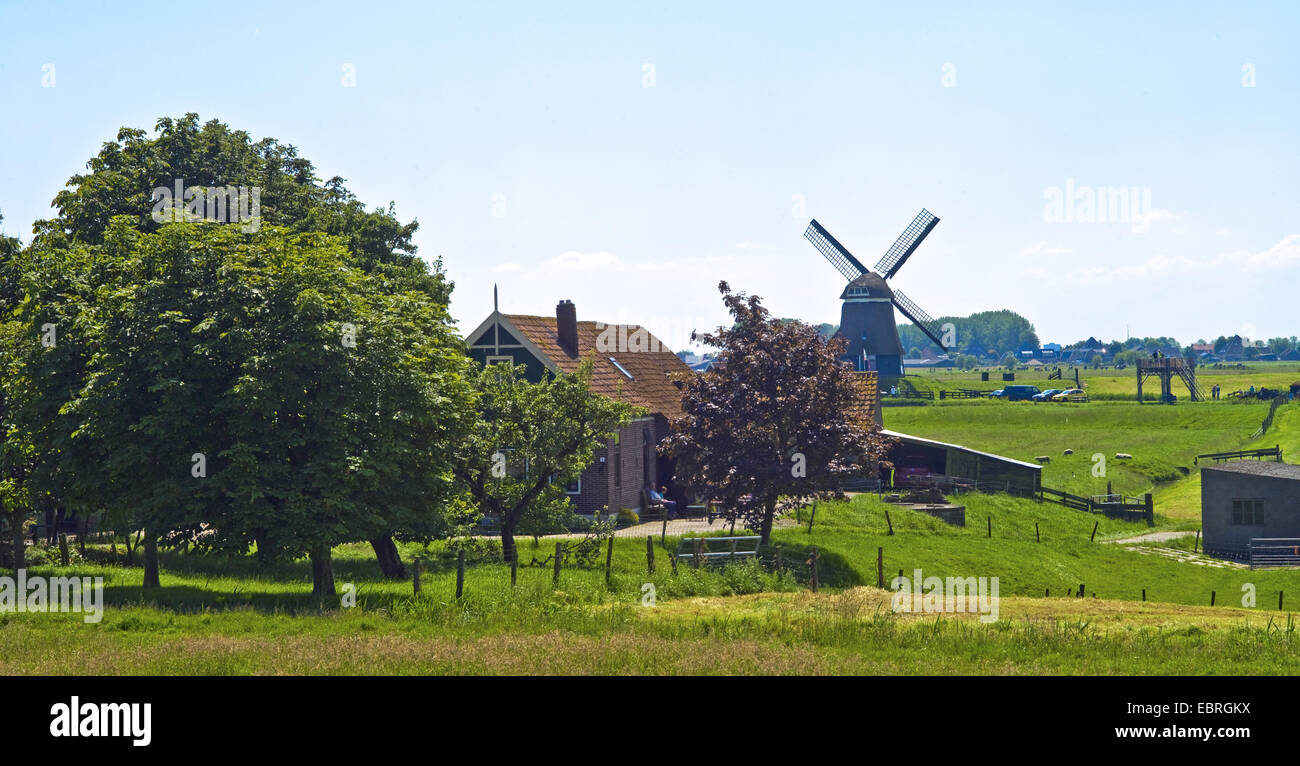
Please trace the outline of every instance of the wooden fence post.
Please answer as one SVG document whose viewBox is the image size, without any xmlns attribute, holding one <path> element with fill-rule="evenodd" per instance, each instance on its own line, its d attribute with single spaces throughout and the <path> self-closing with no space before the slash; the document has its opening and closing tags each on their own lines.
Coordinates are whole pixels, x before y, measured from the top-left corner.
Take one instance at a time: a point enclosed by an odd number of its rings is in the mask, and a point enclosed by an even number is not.
<svg viewBox="0 0 1300 766">
<path fill-rule="evenodd" d="M 1151 493 L 1146 493 L 1144 497 L 1146 521 L 1149 528 L 1154 526 L 1153 500 Z"/>
<path fill-rule="evenodd" d="M 1035 521 L 1035 526 L 1036 542 L 1041 542 L 1041 539 L 1039 529 L 1039 523 Z"/>
<path fill-rule="evenodd" d="M 988 516 L 987 519 L 988 537 L 991 538 L 991 516 Z"/>
<path fill-rule="evenodd" d="M 614 545 L 614 539 L 612 536 L 608 539 L 607 556 L 605 566 L 605 580 L 607 585 L 609 584 L 611 576 L 612 557 Z"/>
<path fill-rule="evenodd" d="M 1099 521 L 1094 523 L 1094 528 L 1090 537 L 1090 542 L 1095 542 L 1095 535 L 1097 530 L 1099 526 Z"/>
<path fill-rule="evenodd" d="M 819 584 L 818 577 L 818 551 L 816 547 L 812 548 L 810 563 L 811 561 L 811 579 L 810 584 L 812 592 L 817 592 Z"/>
<path fill-rule="evenodd" d="M 654 574 L 655 567 L 654 556 L 654 549 L 652 535 L 647 535 L 646 540 L 646 548 L 648 572 L 650 575 Z"/>
<path fill-rule="evenodd" d="M 667 511 L 665 509 L 663 516 L 661 531 L 661 545 L 665 544 L 666 538 L 666 530 L 668 519 Z"/>
<path fill-rule="evenodd" d="M 1216 593 L 1213 589 L 1211 593 L 1210 606 L 1214 606 L 1215 604 L 1216 597 Z"/>
<path fill-rule="evenodd" d="M 1283 610 L 1283 591 L 1280 589 L 1278 599 L 1278 610 L 1281 611 Z"/>
<path fill-rule="evenodd" d="M 883 568 L 883 547 L 878 547 L 877 563 L 878 577 L 878 588 L 884 589 Z"/>
<path fill-rule="evenodd" d="M 461 548 L 458 552 L 457 563 L 456 596 L 458 600 L 463 596 L 465 565 L 465 549 Z"/>
<path fill-rule="evenodd" d="M 413 575 L 413 594 L 418 597 L 421 587 L 421 559 L 417 557 L 412 561 Z"/>
<path fill-rule="evenodd" d="M 808 526 L 808 533 L 811 534 L 815 518 L 816 508 L 816 502 L 814 502 L 811 508 L 809 521 Z"/>
<path fill-rule="evenodd" d="M 1142 590 L 1142 601 L 1145 602 L 1146 600 L 1146 590 L 1144 587 Z"/>
<path fill-rule="evenodd" d="M 885 515 L 888 526 L 888 536 L 894 536 L 894 530 L 892 526 L 892 521 L 889 513 L 886 509 Z"/>
<path fill-rule="evenodd" d="M 1194 545 L 1194 553 L 1199 553 L 1199 548 L 1200 528 L 1196 532 L 1196 539 Z"/>
<path fill-rule="evenodd" d="M 517 581 L 518 557 L 518 545 L 514 546 L 510 564 L 510 568 L 511 586 L 515 588 Z"/>
<path fill-rule="evenodd" d="M 557 585 L 559 581 L 563 551 L 562 543 L 557 541 L 555 551 L 553 573 L 553 585 Z"/>
<path fill-rule="evenodd" d="M 1084 596 L 1085 590 L 1085 584 L 1081 582 L 1079 589 L 1078 597 L 1082 598 Z"/>
</svg>

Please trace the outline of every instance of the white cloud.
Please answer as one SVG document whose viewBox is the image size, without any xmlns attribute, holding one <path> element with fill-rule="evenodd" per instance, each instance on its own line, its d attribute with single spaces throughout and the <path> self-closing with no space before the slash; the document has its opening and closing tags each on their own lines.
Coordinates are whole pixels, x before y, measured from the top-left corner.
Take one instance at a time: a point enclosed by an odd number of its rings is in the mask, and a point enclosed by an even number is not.
<svg viewBox="0 0 1300 766">
<path fill-rule="evenodd" d="M 1027 256 L 1061 255 L 1070 254 L 1073 250 L 1062 245 L 1049 245 L 1045 240 L 1040 242 L 1022 247 L 1019 255 Z"/>
<path fill-rule="evenodd" d="M 1230 276 L 1250 272 L 1284 269 L 1300 261 L 1300 234 L 1293 234 L 1285 237 L 1276 244 L 1261 252 L 1236 251 L 1223 253 L 1208 259 L 1197 259 L 1184 256 L 1171 256 L 1157 254 L 1136 265 L 1115 267 L 1103 266 L 1076 268 L 1067 274 L 1068 279 L 1089 282 L 1102 282 L 1161 277 L 1179 273 L 1196 273 L 1231 268 Z"/>
<path fill-rule="evenodd" d="M 608 252 L 585 253 L 571 250 L 542 262 L 538 268 L 543 271 L 580 271 L 606 269 L 619 269 L 624 265 L 619 258 Z"/>
</svg>

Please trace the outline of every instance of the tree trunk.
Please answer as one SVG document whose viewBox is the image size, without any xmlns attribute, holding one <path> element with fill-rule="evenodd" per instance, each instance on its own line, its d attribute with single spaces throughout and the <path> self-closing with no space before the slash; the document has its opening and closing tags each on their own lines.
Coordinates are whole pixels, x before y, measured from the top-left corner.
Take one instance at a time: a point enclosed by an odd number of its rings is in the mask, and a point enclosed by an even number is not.
<svg viewBox="0 0 1300 766">
<path fill-rule="evenodd" d="M 321 545 L 313 548 L 310 555 L 313 583 L 312 595 L 316 597 L 331 596 L 336 595 L 335 583 L 332 569 L 331 548 L 327 545 Z"/>
<path fill-rule="evenodd" d="M 10 514 L 10 523 L 12 527 L 12 541 L 13 549 L 12 554 L 14 572 L 25 567 L 25 538 L 23 532 L 23 515 L 20 511 L 15 511 Z"/>
<path fill-rule="evenodd" d="M 770 536 L 773 524 L 775 509 L 774 504 L 769 504 L 764 507 L 763 519 L 762 517 L 760 536 L 760 545 L 765 546 L 769 543 Z"/>
<path fill-rule="evenodd" d="M 503 561 L 507 563 L 512 562 L 515 552 L 516 543 L 514 536 L 514 524 L 502 524 L 501 536 L 503 555 Z"/>
<path fill-rule="evenodd" d="M 144 552 L 144 564 L 143 587 L 148 588 L 160 587 L 157 540 L 153 533 L 145 530 L 143 544 Z"/>
<path fill-rule="evenodd" d="M 400 554 L 391 536 L 383 535 L 371 539 L 370 542 L 375 553 L 382 572 L 385 578 L 403 580 L 407 578 L 407 570 L 400 558 Z"/>
</svg>

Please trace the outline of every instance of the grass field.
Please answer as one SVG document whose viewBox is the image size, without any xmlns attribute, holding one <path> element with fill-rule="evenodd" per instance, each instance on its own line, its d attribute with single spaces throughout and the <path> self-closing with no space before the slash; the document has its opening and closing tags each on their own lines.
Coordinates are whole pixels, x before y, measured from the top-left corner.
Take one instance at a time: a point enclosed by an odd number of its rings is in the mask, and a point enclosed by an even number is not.
<svg viewBox="0 0 1300 766">
<path fill-rule="evenodd" d="M 888 534 L 880 501 L 860 495 L 850 503 L 822 504 L 813 526 L 779 528 L 773 537 L 796 567 L 817 546 L 824 592 L 811 595 L 803 584 L 744 565 L 713 573 L 682 567 L 674 575 L 661 548 L 655 576 L 646 575 L 644 540 L 618 539 L 610 584 L 600 569 L 566 570 L 553 588 L 549 568 L 522 567 L 519 587 L 510 588 L 505 566 L 483 562 L 468 568 L 465 597 L 455 601 L 450 558 L 433 546 L 421 596 L 412 598 L 409 583 L 382 581 L 367 546 L 343 546 L 335 551 L 338 582 L 356 584 L 356 608 L 310 599 L 306 563 L 282 565 L 260 574 L 251 560 L 231 568 L 227 560 L 165 555 L 162 589 L 145 591 L 138 568 L 101 564 L 35 570 L 105 576 L 107 610 L 101 624 L 83 624 L 77 615 L 0 614 L 0 673 L 666 673 L 1232 673 L 1300 671 L 1292 619 L 1274 610 L 1277 590 L 1296 587 L 1295 573 L 1199 567 L 1100 541 L 1147 531 L 1146 526 L 1102 519 L 1097 542 L 1088 542 L 1095 517 L 1048 504 L 1001 496 L 967 497 L 969 526 L 960 529 L 905 509 L 890 507 L 895 534 Z M 921 567 L 927 576 L 997 576 L 1000 581 L 1000 621 L 986 626 L 965 615 L 894 615 L 875 583 L 878 546 L 888 575 Z M 1250 610 L 1237 606 L 1246 582 L 1258 589 L 1259 606 Z M 645 582 L 656 584 L 657 606 L 641 606 Z M 1088 598 L 1060 598 L 1084 583 Z M 992 517 L 994 537 L 987 537 L 985 517 Z M 1211 589 L 1218 593 L 1217 607 L 1208 607 Z"/>
<path fill-rule="evenodd" d="M 968 526 L 956 527 L 863 494 L 847 502 L 820 504 L 810 531 L 808 509 L 772 535 L 795 574 L 777 574 L 752 564 L 712 571 L 668 566 L 677 538 L 655 541 L 657 572 L 647 574 L 645 538 L 617 538 L 608 584 L 601 566 L 564 569 L 556 586 L 549 565 L 520 566 L 518 587 L 510 587 L 507 567 L 490 560 L 470 561 L 463 598 L 454 597 L 454 556 L 444 544 L 400 546 L 404 559 L 424 557 L 423 593 L 414 598 L 410 583 L 383 580 L 367 544 L 336 547 L 334 569 L 341 594 L 355 589 L 355 607 L 312 598 L 306 561 L 262 567 L 254 560 L 163 553 L 162 589 L 142 589 L 142 573 L 96 545 L 70 567 L 33 566 L 28 573 L 105 577 L 104 621 L 86 625 L 78 615 L 0 613 L 0 673 L 193 674 L 355 673 L 774 674 L 838 673 L 1041 674 L 1300 673 L 1296 620 L 1276 606 L 1281 591 L 1288 609 L 1300 603 L 1300 572 L 1216 566 L 1190 554 L 1191 538 L 1137 546 L 1112 542 L 1148 532 L 1148 527 L 1004 495 L 963 495 Z M 1146 405 L 1115 400 L 1063 405 L 968 401 L 885 409 L 885 426 L 1025 459 L 1048 453 L 1044 483 L 1084 495 L 1105 490 L 1104 480 L 1091 477 L 1092 452 L 1107 454 L 1108 475 L 1116 490 L 1134 494 L 1155 486 L 1158 527 L 1191 529 L 1199 525 L 1199 478 L 1191 459 L 1201 452 L 1280 444 L 1288 456 L 1300 455 L 1300 404 L 1281 407 L 1269 435 L 1248 444 L 1267 408 L 1257 403 Z M 888 592 L 876 589 L 879 550 L 887 583 L 901 570 L 939 577 L 998 577 L 1000 620 L 987 625 L 966 614 L 912 615 L 891 611 Z M 521 562 L 549 555 L 552 542 L 521 540 Z M 816 548 L 821 593 L 808 592 L 808 562 Z M 654 587 L 654 606 L 643 606 L 648 583 Z M 1132 462 L 1112 459 L 1120 451 L 1134 454 Z"/>
<path fill-rule="evenodd" d="M 1294 362 L 1246 362 L 1244 368 L 1203 366 L 1197 368 L 1197 380 L 1207 392 L 1217 382 L 1225 395 L 1234 391 L 1265 387 L 1286 390 L 1292 383 L 1300 382 L 1300 366 Z M 917 390 L 935 391 L 966 389 L 990 391 L 1006 385 L 1001 379 L 1004 368 L 990 368 L 988 381 L 980 381 L 980 371 L 963 371 L 952 369 L 913 370 L 904 379 Z M 1124 369 L 1080 369 L 1080 381 L 1091 398 L 1103 400 L 1124 399 L 1136 401 L 1136 368 Z M 1062 367 L 1066 380 L 1047 380 L 1050 368 L 1017 370 L 1015 384 L 1037 385 L 1040 389 L 1074 387 L 1071 369 L 1066 365 Z M 1154 401 L 1159 397 L 1159 383 L 1151 378 L 1144 386 L 1144 395 Z M 1187 399 L 1187 393 L 1181 382 L 1175 381 L 1174 393 L 1181 400 Z"/>
<path fill-rule="evenodd" d="M 951 404 L 915 407 L 888 407 L 882 410 L 886 429 L 942 440 L 1031 462 L 1044 454 L 1052 459 L 1043 469 L 1043 485 L 1081 495 L 1102 494 L 1110 481 L 1115 491 L 1135 495 L 1149 490 L 1157 483 L 1173 481 L 1193 473 L 1195 455 L 1241 448 L 1269 411 L 1265 403 L 1192 403 L 1163 406 L 1133 402 L 1043 403 L 959 400 Z M 1105 455 L 1105 477 L 1093 477 L 1093 454 Z M 1132 454 L 1132 460 L 1115 460 L 1115 453 Z M 1074 450 L 1070 457 L 1063 454 L 1066 449 Z"/>
</svg>

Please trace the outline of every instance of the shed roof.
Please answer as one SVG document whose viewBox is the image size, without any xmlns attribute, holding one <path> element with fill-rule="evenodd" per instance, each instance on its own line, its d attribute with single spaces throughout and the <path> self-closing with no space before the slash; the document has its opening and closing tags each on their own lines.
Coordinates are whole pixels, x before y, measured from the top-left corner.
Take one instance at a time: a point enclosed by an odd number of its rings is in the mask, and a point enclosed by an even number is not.
<svg viewBox="0 0 1300 766">
<path fill-rule="evenodd" d="M 1260 460 L 1239 460 L 1202 466 L 1202 471 L 1216 471 L 1295 480 L 1300 482 L 1300 465 L 1291 464 Z"/>
</svg>

